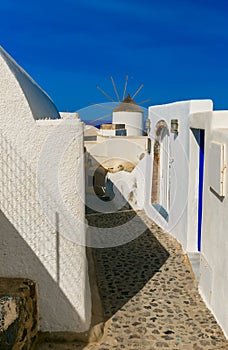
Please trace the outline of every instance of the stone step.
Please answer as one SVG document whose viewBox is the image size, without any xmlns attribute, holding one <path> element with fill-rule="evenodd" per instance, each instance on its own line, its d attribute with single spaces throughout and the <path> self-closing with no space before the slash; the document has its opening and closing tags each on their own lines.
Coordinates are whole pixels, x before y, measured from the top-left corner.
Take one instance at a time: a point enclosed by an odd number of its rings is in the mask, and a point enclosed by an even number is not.
<svg viewBox="0 0 228 350">
<path fill-rule="evenodd" d="M 36 287 L 34 282 L 28 279 L 12 278 L 0 278 L 0 350 L 31 350 L 37 334 L 38 329 L 37 310 L 37 302 Z"/>
</svg>

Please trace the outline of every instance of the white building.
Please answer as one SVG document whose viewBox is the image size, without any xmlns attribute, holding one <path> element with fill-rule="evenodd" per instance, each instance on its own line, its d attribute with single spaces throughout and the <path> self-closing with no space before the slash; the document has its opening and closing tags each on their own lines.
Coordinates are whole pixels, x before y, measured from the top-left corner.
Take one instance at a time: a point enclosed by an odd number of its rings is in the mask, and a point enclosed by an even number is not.
<svg viewBox="0 0 228 350">
<path fill-rule="evenodd" d="M 114 124 L 125 124 L 126 131 L 126 135 L 129 136 L 142 136 L 143 134 L 143 111 L 131 98 L 129 94 L 113 111 L 112 122 Z"/>
<path fill-rule="evenodd" d="M 1 174 L 0 193 L 0 242 L 1 246 L 0 265 L 0 273 L 2 277 L 19 277 L 32 279 L 38 286 L 39 326 L 41 331 L 54 332 L 64 331 L 78 333 L 88 331 L 91 321 L 91 299 L 85 245 L 85 215 L 83 125 L 75 116 L 62 114 L 62 120 L 54 104 L 46 94 L 31 78 L 4 50 L 0 48 L 0 167 Z M 206 100 L 178 102 L 149 108 L 150 129 L 148 138 L 142 137 L 143 125 L 143 114 L 139 107 L 135 105 L 130 98 L 113 112 L 113 124 L 126 124 L 127 136 L 113 138 L 98 136 L 96 141 L 92 140 L 86 142 L 87 150 L 95 169 L 99 166 L 109 167 L 111 157 L 122 168 L 129 163 L 133 166 L 131 171 L 122 171 L 110 175 L 112 180 L 121 193 L 130 201 L 134 208 L 143 208 L 151 218 L 180 242 L 192 261 L 199 261 L 198 271 L 199 289 L 208 306 L 212 311 L 228 337 L 228 301 L 226 293 L 228 286 L 228 244 L 227 235 L 228 225 L 227 214 L 228 210 L 227 193 L 228 174 L 227 169 L 228 157 L 227 153 L 228 141 L 228 111 L 213 111 L 212 101 Z"/>
<path fill-rule="evenodd" d="M 125 128 L 125 124 L 102 124 L 100 128 L 99 136 L 100 135 L 105 137 L 122 136 L 126 136 L 127 132 L 127 131 Z"/>
<path fill-rule="evenodd" d="M 228 210 L 227 197 L 227 168 L 228 157 L 226 151 L 228 144 L 228 111 L 212 111 L 212 101 L 208 100 L 198 101 L 196 100 L 149 107 L 151 150 L 146 157 L 144 207 L 148 215 L 157 223 L 176 238 L 182 245 L 189 257 L 199 281 L 199 289 L 207 305 L 212 311 L 227 337 L 228 335 L 228 301 L 226 295 L 226 291 L 228 287 L 228 257 L 227 231 L 228 227 L 227 214 Z"/>
<path fill-rule="evenodd" d="M 150 129 L 149 136 L 151 140 L 151 153 L 147 157 L 148 160 L 147 165 L 146 184 L 147 188 L 145 199 L 145 208 L 149 216 L 155 217 L 160 226 L 173 235 L 182 245 L 185 251 L 197 251 L 197 227 L 195 222 L 197 217 L 198 181 L 198 151 L 195 157 L 195 174 L 190 174 L 189 164 L 192 156 L 190 144 L 194 137 L 189 128 L 189 115 L 195 112 L 206 111 L 212 110 L 212 101 L 207 100 L 201 101 L 188 101 L 150 107 L 149 109 Z M 171 126 L 176 122 L 176 132 Z"/>
<path fill-rule="evenodd" d="M 31 78 L 4 50 L 0 48 L 0 170 L 1 174 L 0 191 L 0 244 L 1 248 L 0 261 L 0 273 L 1 277 L 28 278 L 36 282 L 38 291 L 39 327 L 40 331 L 56 332 L 60 331 L 81 332 L 88 330 L 91 319 L 91 304 L 85 248 L 78 239 L 85 240 L 84 205 L 83 126 L 75 117 L 67 122 L 63 122 L 54 104 L 42 89 Z M 69 216 L 74 229 L 74 234 L 67 225 Z M 59 186 L 57 186 L 54 174 L 58 175 Z M 59 197 L 55 196 L 59 191 Z M 77 180 L 75 185 L 75 176 Z"/>
<path fill-rule="evenodd" d="M 199 284 L 199 290 L 208 307 L 212 312 L 228 338 L 228 302 L 226 294 L 228 287 L 228 246 L 227 235 L 228 225 L 227 214 L 228 210 L 227 193 L 228 174 L 227 170 L 228 158 L 227 150 L 228 146 L 228 111 L 213 111 L 213 104 L 211 100 L 192 100 L 149 107 L 149 135 L 144 157 L 138 161 L 132 173 L 122 172 L 109 175 L 112 181 L 135 209 L 144 209 L 149 217 L 178 240 L 188 255 Z M 111 155 L 111 150 L 106 156 Z"/>
<path fill-rule="evenodd" d="M 200 255 L 200 270 L 199 289 L 207 305 L 212 311 L 219 323 L 222 327 L 226 336 L 228 337 L 228 302 L 227 298 L 228 280 L 228 242 L 227 238 L 228 222 L 227 218 L 228 208 L 227 193 L 228 175 L 227 167 L 228 161 L 228 111 L 212 111 L 207 113 L 199 113 L 190 115 L 190 126 L 192 131 L 201 130 L 201 134 L 205 135 L 204 149 L 204 153 L 201 159 L 201 163 L 204 169 L 203 180 L 203 194 L 201 203 L 202 219 Z"/>
</svg>

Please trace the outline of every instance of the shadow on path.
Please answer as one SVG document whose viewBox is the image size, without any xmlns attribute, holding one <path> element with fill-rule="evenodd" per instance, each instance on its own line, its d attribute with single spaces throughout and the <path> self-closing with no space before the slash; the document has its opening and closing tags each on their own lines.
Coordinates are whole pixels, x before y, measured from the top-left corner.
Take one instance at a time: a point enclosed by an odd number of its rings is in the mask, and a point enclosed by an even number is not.
<svg viewBox="0 0 228 350">
<path fill-rule="evenodd" d="M 124 245 L 110 248 L 92 248 L 92 251 L 97 282 L 104 311 L 105 322 L 111 317 L 140 291 L 168 259 L 169 254 L 166 250 L 158 241 L 150 230 L 146 229 L 138 238 Z M 122 212 L 111 214 L 91 216 L 87 216 L 90 225 L 96 226 L 109 227 L 132 218 L 135 214 L 133 210 L 128 212 Z"/>
</svg>

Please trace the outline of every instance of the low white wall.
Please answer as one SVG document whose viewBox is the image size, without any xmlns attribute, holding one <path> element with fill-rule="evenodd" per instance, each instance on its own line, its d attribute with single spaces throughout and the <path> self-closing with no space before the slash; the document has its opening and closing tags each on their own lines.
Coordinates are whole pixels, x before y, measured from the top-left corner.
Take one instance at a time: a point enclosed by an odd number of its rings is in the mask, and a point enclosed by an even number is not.
<svg viewBox="0 0 228 350">
<path fill-rule="evenodd" d="M 108 160 L 112 165 L 112 159 L 114 164 L 116 159 L 117 160 L 124 162 L 128 162 L 136 166 L 132 172 L 123 171 L 119 171 L 115 173 L 109 173 L 108 176 L 118 190 L 134 209 L 143 209 L 144 205 L 144 195 L 145 173 L 148 141 L 147 137 L 120 137 L 112 138 L 102 137 L 96 142 L 85 142 L 85 146 L 91 158 L 92 156 L 91 165 L 92 173 L 89 172 L 89 164 L 87 164 L 87 176 L 92 175 L 96 168 L 96 164 L 105 164 Z"/>
<path fill-rule="evenodd" d="M 147 142 L 147 138 L 145 137 L 134 138 L 122 137 L 115 137 L 113 138 L 103 137 L 98 139 L 98 142 L 93 142 L 91 141 L 85 142 L 86 149 L 91 155 L 93 157 L 101 164 L 106 160 L 115 159 L 120 159 L 131 162 L 134 164 L 137 164 L 142 156 L 143 153 L 145 153 Z"/>
<path fill-rule="evenodd" d="M 133 209 L 137 210 L 141 210 L 144 208 L 145 196 L 145 180 L 146 160 L 147 154 L 137 165 L 131 173 L 124 171 L 120 171 L 116 173 L 108 173 L 108 177 L 123 196 L 127 202 L 131 205 Z"/>
<path fill-rule="evenodd" d="M 16 77 L 11 66 L 15 63 L 11 61 L 10 66 L 1 55 L 0 76 L 0 168 L 1 175 L 0 192 L 1 211 L 0 216 L 0 236 L 1 244 L 0 267 L 0 275 L 6 277 L 18 277 L 29 278 L 35 281 L 38 287 L 39 324 L 41 331 L 55 332 L 59 331 L 82 332 L 89 328 L 91 316 L 91 301 L 85 248 L 82 244 L 85 239 L 84 208 L 83 127 L 81 122 L 75 119 L 71 123 L 71 127 L 62 125 L 63 121 L 59 120 L 36 121 L 30 103 L 35 102 L 35 109 L 39 108 L 40 117 L 46 117 L 46 112 L 51 111 L 55 114 L 55 109 L 45 94 L 45 103 L 39 98 L 41 91 L 32 99 L 28 100 L 20 84 L 20 75 Z M 57 188 L 60 192 L 63 211 L 53 196 Z M 50 179 L 52 173 L 57 176 L 58 189 Z M 69 225 L 64 215 L 70 215 L 73 225 L 73 231 Z M 75 131 L 71 141 L 66 148 L 70 130 Z M 60 150 L 61 158 L 59 162 L 55 161 L 58 156 L 56 150 Z M 23 79 L 31 79 L 24 74 Z"/>
</svg>

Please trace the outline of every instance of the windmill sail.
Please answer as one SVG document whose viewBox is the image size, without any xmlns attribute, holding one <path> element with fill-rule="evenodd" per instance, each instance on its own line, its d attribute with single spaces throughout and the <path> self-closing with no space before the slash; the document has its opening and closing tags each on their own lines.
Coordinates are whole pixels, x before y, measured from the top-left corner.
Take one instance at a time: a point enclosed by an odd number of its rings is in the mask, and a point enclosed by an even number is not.
<svg viewBox="0 0 228 350">
<path fill-rule="evenodd" d="M 114 90 L 117 98 L 118 102 L 120 102 L 119 94 L 118 93 L 114 80 L 112 76 L 110 76 Z"/>
<path fill-rule="evenodd" d="M 101 91 L 104 95 L 105 96 L 110 100 L 110 101 L 115 102 L 114 99 L 113 99 L 102 89 L 98 86 L 97 85 L 97 89 Z"/>
<path fill-rule="evenodd" d="M 126 79 L 124 89 L 122 100 L 123 101 L 124 101 L 127 87 L 128 81 L 128 75 L 126 75 Z"/>
<path fill-rule="evenodd" d="M 140 92 L 144 85 L 145 84 L 141 84 L 140 86 L 133 95 L 132 98 L 133 100 L 139 92 Z"/>
</svg>

